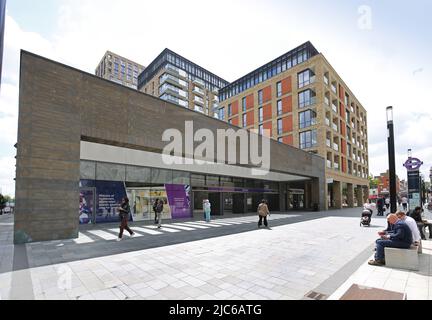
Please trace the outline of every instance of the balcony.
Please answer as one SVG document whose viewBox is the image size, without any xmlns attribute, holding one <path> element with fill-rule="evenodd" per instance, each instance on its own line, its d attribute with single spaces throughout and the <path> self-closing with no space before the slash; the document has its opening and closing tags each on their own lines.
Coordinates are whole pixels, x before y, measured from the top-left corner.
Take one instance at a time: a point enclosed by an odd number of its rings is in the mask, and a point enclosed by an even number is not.
<svg viewBox="0 0 432 320">
<path fill-rule="evenodd" d="M 325 120 L 326 125 L 330 127 L 330 121 L 327 117 Z"/>
<path fill-rule="evenodd" d="M 203 90 L 200 88 L 196 86 L 195 86 L 193 90 L 194 93 L 197 94 L 204 96 L 205 94 L 204 90 Z"/>
<path fill-rule="evenodd" d="M 327 147 L 331 148 L 331 143 L 330 139 L 326 139 L 326 143 Z"/>
<path fill-rule="evenodd" d="M 159 89 L 159 95 L 162 95 L 166 93 L 176 96 L 180 97 L 181 98 L 188 99 L 188 93 L 185 91 L 179 88 L 167 83 L 164 83 Z"/>
<path fill-rule="evenodd" d="M 168 94 L 165 94 L 160 97 L 161 99 L 178 105 L 183 107 L 188 108 L 188 103 L 185 101 L 177 98 Z"/>
<path fill-rule="evenodd" d="M 329 78 L 326 76 L 324 76 L 324 82 L 327 86 L 329 83 Z"/>
<path fill-rule="evenodd" d="M 181 77 L 186 79 L 187 77 L 187 73 L 184 71 L 170 64 L 168 64 L 165 66 L 165 70 L 170 73 L 176 76 L 181 76 Z"/>
<path fill-rule="evenodd" d="M 328 168 L 332 168 L 332 164 L 330 160 L 327 160 L 327 166 Z"/>
<path fill-rule="evenodd" d="M 338 131 L 338 126 L 336 124 L 332 123 L 332 127 L 334 131 L 335 130 L 337 133 Z"/>
<path fill-rule="evenodd" d="M 326 105 L 329 106 L 330 106 L 330 101 L 328 97 L 325 97 L 325 101 L 324 99 Z"/>
<path fill-rule="evenodd" d="M 338 109 L 336 105 L 332 103 L 332 110 L 337 114 L 338 113 Z"/>
<path fill-rule="evenodd" d="M 195 96 L 194 99 L 195 102 L 200 104 L 204 105 L 204 99 L 200 98 L 202 97 Z"/>
<path fill-rule="evenodd" d="M 339 166 L 340 168 L 339 163 L 334 163 L 334 168 L 335 170 L 339 170 Z"/>
<path fill-rule="evenodd" d="M 205 85 L 204 81 L 203 81 L 199 79 L 195 78 L 193 81 L 193 83 L 194 83 L 202 87 L 205 87 Z"/>
<path fill-rule="evenodd" d="M 160 78 L 160 85 L 162 85 L 165 83 L 170 83 L 175 85 L 180 86 L 187 90 L 188 88 L 188 84 L 187 82 L 176 77 L 170 74 L 166 73 Z"/>
<path fill-rule="evenodd" d="M 339 145 L 337 143 L 333 143 L 333 148 L 335 151 L 339 151 Z"/>
</svg>

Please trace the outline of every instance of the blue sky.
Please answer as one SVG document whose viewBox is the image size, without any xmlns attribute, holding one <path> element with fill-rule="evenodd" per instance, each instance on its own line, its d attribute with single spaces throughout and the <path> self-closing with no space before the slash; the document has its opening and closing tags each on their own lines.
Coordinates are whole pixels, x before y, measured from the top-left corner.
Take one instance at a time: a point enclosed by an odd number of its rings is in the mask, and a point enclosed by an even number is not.
<svg viewBox="0 0 432 320">
<path fill-rule="evenodd" d="M 412 147 L 414 155 L 424 161 L 423 173 L 427 175 L 432 163 L 432 110 L 430 95 L 432 84 L 432 67 L 430 63 L 430 54 L 432 50 L 432 25 L 429 15 L 432 10 L 432 1 L 422 0 L 411 1 L 369 0 L 309 0 L 301 1 L 221 0 L 217 2 L 190 0 L 181 1 L 103 0 L 8 0 L 3 82 L 0 98 L 0 186 L 8 193 L 13 193 L 14 162 L 17 114 L 19 51 L 22 48 L 92 73 L 106 50 L 111 50 L 147 66 L 166 46 L 229 81 L 234 80 L 304 42 L 310 40 L 335 68 L 368 112 L 370 172 L 377 175 L 387 169 L 385 107 L 392 104 L 395 109 L 395 121 L 398 173 L 403 179 L 407 174 L 401 165 L 406 157 L 406 150 Z M 361 27 L 365 17 L 362 8 L 370 11 L 370 28 Z"/>
</svg>

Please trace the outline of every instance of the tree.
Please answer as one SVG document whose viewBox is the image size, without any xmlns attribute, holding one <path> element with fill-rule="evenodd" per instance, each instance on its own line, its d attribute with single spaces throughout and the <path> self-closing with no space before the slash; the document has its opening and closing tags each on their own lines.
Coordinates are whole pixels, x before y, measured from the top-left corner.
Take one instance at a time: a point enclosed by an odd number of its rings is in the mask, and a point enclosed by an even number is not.
<svg viewBox="0 0 432 320">
<path fill-rule="evenodd" d="M 373 174 L 372 176 L 371 174 L 369 177 L 369 185 L 370 189 L 376 189 L 378 187 L 379 181 L 378 179 L 374 178 Z"/>
</svg>

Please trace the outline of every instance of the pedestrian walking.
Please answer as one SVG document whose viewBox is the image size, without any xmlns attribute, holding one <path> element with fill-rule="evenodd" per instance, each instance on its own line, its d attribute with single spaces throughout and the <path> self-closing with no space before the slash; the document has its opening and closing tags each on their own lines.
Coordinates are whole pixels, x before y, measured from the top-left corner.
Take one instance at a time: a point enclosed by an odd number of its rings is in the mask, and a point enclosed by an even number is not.
<svg viewBox="0 0 432 320">
<path fill-rule="evenodd" d="M 211 218 L 211 204 L 209 200 L 207 199 L 205 200 L 204 201 L 204 208 L 205 218 L 206 222 L 210 222 Z"/>
<path fill-rule="evenodd" d="M 154 224 L 157 224 L 158 223 L 157 214 L 157 205 L 159 201 L 158 197 L 154 202 L 153 205 L 153 210 L 155 215 L 154 218 Z"/>
<path fill-rule="evenodd" d="M 162 217 L 163 213 L 164 203 L 162 199 L 159 199 L 159 200 L 156 206 L 156 210 L 157 218 L 158 227 L 160 230 L 162 222 Z"/>
<path fill-rule="evenodd" d="M 131 209 L 130 211 L 129 199 L 126 196 L 122 201 L 120 208 L 118 209 L 119 213 L 120 223 L 120 230 L 119 235 L 117 241 L 121 241 L 122 239 L 124 230 L 127 230 L 131 236 L 131 237 L 135 235 L 135 233 L 130 229 L 128 225 L 128 220 Z"/>
<path fill-rule="evenodd" d="M 263 219 L 265 227 L 268 227 L 268 223 L 267 218 L 270 214 L 267 203 L 267 201 L 263 199 L 259 205 L 258 208 L 258 212 L 259 218 L 258 227 L 259 229 L 262 225 Z"/>
</svg>

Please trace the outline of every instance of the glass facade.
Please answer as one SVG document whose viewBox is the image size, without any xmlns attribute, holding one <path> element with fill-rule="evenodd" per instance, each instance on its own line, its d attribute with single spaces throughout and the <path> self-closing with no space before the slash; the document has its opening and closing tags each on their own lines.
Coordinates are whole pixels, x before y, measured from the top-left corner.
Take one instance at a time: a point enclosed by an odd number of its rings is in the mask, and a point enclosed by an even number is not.
<svg viewBox="0 0 432 320">
<path fill-rule="evenodd" d="M 182 70 L 187 73 L 188 79 L 192 81 L 196 80 L 203 84 L 206 89 L 214 92 L 227 85 L 228 85 L 228 82 L 190 61 L 177 54 L 169 49 L 165 49 L 138 77 L 138 89 L 140 89 L 150 81 L 161 69 L 166 67 L 169 65 Z"/>
<path fill-rule="evenodd" d="M 312 57 L 318 54 L 318 52 L 314 46 L 309 42 L 308 42 L 272 61 L 234 82 L 219 90 L 219 100 L 222 101 L 226 100 L 259 84 L 297 65 L 306 61 Z"/>
</svg>

